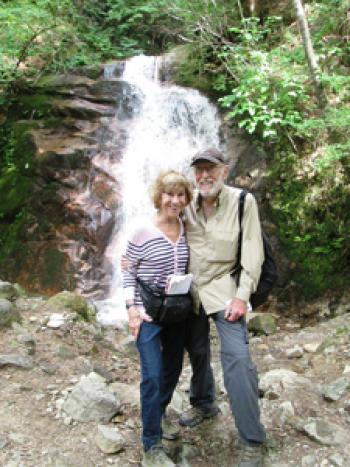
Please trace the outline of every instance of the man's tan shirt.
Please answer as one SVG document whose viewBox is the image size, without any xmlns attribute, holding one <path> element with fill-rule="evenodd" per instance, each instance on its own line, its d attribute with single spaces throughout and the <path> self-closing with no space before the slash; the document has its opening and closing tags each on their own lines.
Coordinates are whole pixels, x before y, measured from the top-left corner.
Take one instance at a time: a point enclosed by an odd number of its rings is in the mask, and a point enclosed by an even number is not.
<svg viewBox="0 0 350 467">
<path fill-rule="evenodd" d="M 255 291 L 259 279 L 264 258 L 261 229 L 257 205 L 254 197 L 250 194 L 246 195 L 242 225 L 242 250 L 241 261 L 242 269 L 239 288 L 230 274 L 236 262 L 238 244 L 239 226 L 238 211 L 240 190 L 225 185 L 219 195 L 214 209 L 209 218 L 205 219 L 200 203 L 200 197 L 197 193 L 192 203 L 186 209 L 185 213 L 187 236 L 190 252 L 189 272 L 194 273 L 194 288 L 207 314 L 214 313 L 224 309 L 228 301 L 235 297 L 248 302 L 251 293 Z"/>
</svg>

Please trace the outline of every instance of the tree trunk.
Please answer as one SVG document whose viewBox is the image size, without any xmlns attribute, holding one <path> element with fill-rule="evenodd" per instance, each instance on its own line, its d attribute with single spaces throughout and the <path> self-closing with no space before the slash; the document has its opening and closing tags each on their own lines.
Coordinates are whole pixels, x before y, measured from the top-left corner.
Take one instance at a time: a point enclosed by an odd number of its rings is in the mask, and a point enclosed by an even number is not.
<svg viewBox="0 0 350 467">
<path fill-rule="evenodd" d="M 316 93 L 321 107 L 325 107 L 326 99 L 322 87 L 320 80 L 320 72 L 313 46 L 311 39 L 309 28 L 304 9 L 301 0 L 292 0 L 295 8 L 300 31 L 302 38 L 303 44 L 311 78 L 314 84 Z"/>
</svg>

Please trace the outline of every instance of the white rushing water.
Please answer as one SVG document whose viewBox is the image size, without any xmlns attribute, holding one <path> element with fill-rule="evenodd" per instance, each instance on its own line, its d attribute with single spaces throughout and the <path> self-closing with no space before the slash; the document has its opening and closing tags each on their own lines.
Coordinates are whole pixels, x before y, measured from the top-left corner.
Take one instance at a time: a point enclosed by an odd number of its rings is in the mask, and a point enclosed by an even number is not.
<svg viewBox="0 0 350 467">
<path fill-rule="evenodd" d="M 152 215 L 153 210 L 149 194 L 150 186 L 161 170 L 174 169 L 189 175 L 189 160 L 200 149 L 211 146 L 219 146 L 219 120 L 216 109 L 208 100 L 197 91 L 159 82 L 157 74 L 158 68 L 158 57 L 137 56 L 129 60 L 126 64 L 122 79 L 133 85 L 142 103 L 140 112 L 133 118 L 128 129 L 129 135 L 129 142 L 124 154 L 119 174 L 122 178 L 123 188 L 123 198 L 124 222 L 122 227 L 112 240 L 110 247 L 114 271 L 110 297 L 98 304 L 98 319 L 104 324 L 117 324 L 126 320 L 127 316 L 124 303 L 120 265 L 120 256 L 125 249 L 126 239 L 132 223 L 136 218 Z"/>
</svg>

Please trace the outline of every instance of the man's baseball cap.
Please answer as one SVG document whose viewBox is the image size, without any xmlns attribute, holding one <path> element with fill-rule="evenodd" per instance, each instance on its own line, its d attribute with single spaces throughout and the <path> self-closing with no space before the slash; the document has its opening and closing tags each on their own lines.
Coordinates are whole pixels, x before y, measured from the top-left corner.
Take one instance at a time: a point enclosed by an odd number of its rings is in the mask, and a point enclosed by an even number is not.
<svg viewBox="0 0 350 467">
<path fill-rule="evenodd" d="M 209 149 L 202 150 L 196 153 L 193 157 L 190 165 L 193 166 L 200 162 L 210 162 L 219 165 L 226 164 L 225 158 L 224 156 L 218 149 L 214 148 L 207 148 Z"/>
</svg>

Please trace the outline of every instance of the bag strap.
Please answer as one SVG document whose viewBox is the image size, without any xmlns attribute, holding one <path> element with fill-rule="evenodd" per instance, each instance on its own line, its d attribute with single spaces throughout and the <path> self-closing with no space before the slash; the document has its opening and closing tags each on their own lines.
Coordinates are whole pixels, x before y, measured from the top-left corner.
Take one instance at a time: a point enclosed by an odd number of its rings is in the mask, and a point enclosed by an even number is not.
<svg viewBox="0 0 350 467">
<path fill-rule="evenodd" d="M 242 222 L 244 210 L 245 198 L 247 194 L 247 190 L 241 190 L 239 197 L 238 215 L 239 225 L 238 245 L 237 252 L 237 256 L 236 263 L 234 267 L 233 271 L 236 276 L 236 280 L 237 286 L 239 285 L 241 270 L 242 268 L 241 263 L 242 241 Z"/>
<path fill-rule="evenodd" d="M 138 277 L 136 277 L 136 281 L 140 286 L 142 288 L 148 292 L 153 294 L 157 296 L 158 297 L 164 297 L 165 295 L 163 291 L 152 285 L 147 283 L 147 282 L 142 279 Z"/>
</svg>

